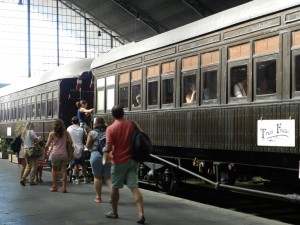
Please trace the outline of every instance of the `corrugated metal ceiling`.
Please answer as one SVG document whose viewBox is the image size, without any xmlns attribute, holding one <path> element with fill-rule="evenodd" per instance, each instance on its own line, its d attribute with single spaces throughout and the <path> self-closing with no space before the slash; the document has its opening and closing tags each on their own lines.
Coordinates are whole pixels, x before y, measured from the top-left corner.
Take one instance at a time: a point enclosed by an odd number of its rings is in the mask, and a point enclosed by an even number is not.
<svg viewBox="0 0 300 225">
<path fill-rule="evenodd" d="M 139 41 L 192 22 L 224 10 L 249 2 L 251 0 L 62 0 L 72 7 L 75 7 L 91 16 L 94 20 L 98 22 L 103 26 L 109 28 L 102 31 L 109 31 L 107 32 L 113 31 L 113 34 L 121 37 L 128 42 Z"/>
</svg>

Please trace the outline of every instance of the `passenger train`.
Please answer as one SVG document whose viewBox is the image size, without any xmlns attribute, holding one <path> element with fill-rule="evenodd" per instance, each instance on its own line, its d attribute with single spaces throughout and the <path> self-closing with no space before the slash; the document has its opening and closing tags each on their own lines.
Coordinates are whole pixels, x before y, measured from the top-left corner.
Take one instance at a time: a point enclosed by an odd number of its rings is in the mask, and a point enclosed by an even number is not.
<svg viewBox="0 0 300 225">
<path fill-rule="evenodd" d="M 161 191 L 172 193 L 182 181 L 192 176 L 201 178 L 217 187 L 235 188 L 237 181 L 246 180 L 250 181 L 259 180 L 265 184 L 279 182 L 288 185 L 288 197 L 293 190 L 292 185 L 299 185 L 299 144 L 300 70 L 300 0 L 291 0 L 287 1 L 275 0 L 263 1 L 255 0 L 248 3 L 216 14 L 184 26 L 139 42 L 129 44 L 113 49 L 108 53 L 97 58 L 92 62 L 91 70 L 95 78 L 95 105 L 96 115 L 103 116 L 111 123 L 111 109 L 114 104 L 122 104 L 126 112 L 126 118 L 137 121 L 152 140 L 154 147 L 151 159 L 140 166 L 139 177 L 141 181 L 156 185 Z M 244 188 L 235 189 L 251 192 L 251 188 Z M 297 193 L 292 199 L 299 199 Z M 274 192 L 270 197 L 278 196 Z"/>
<path fill-rule="evenodd" d="M 37 77 L 31 78 L 23 82 L 18 82 L 4 87 L 0 89 L 0 137 L 4 138 L 8 141 L 14 138 L 23 128 L 26 121 L 30 120 L 34 123 L 36 133 L 43 140 L 47 140 L 48 135 L 51 131 L 51 121 L 55 118 L 59 118 L 63 120 L 67 126 L 71 124 L 71 118 L 77 115 L 77 111 L 76 102 L 83 98 L 87 101 L 89 106 L 93 107 L 93 101 L 94 93 L 93 88 L 89 88 L 92 80 L 92 75 L 90 71 L 90 67 L 93 59 L 83 59 L 75 61 L 59 67 L 53 70 L 46 72 L 42 75 Z M 79 79 L 81 82 L 81 87 L 77 86 Z"/>
<path fill-rule="evenodd" d="M 8 86 L 0 89 L 0 136 L 8 138 L 14 136 L 19 124 L 28 120 L 35 122 L 37 132 L 46 140 L 50 127 L 49 122 L 54 118 L 62 118 L 68 126 L 71 117 L 76 113 L 75 102 L 81 99 L 87 100 L 89 105 L 94 107 L 94 116 L 104 116 L 110 125 L 113 121 L 111 111 L 114 104 L 122 104 L 125 110 L 126 118 L 137 121 L 152 141 L 154 148 L 149 161 L 140 164 L 139 177 L 141 182 L 154 185 L 162 192 L 173 193 L 181 182 L 193 177 L 219 187 L 299 201 L 299 153 L 300 141 L 299 137 L 300 77 L 300 0 L 271 0 L 265 1 L 255 0 L 245 4 L 222 12 L 142 41 L 115 48 L 95 59 L 88 59 L 60 67 L 56 70 L 46 73 L 36 81 L 25 84 Z M 252 188 L 240 186 L 241 180 L 252 181 L 257 178 L 264 184 L 288 184 L 288 190 L 282 193 L 259 191 L 256 187 Z M 83 77 L 81 93 L 74 89 L 79 76 Z M 95 81 L 94 90 L 88 87 L 93 75 Z"/>
</svg>

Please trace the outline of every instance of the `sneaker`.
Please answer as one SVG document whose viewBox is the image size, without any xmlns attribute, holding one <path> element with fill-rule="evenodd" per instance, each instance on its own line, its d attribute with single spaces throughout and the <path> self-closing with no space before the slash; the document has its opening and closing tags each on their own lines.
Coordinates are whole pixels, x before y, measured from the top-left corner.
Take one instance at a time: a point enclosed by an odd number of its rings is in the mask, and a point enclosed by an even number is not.
<svg viewBox="0 0 300 225">
<path fill-rule="evenodd" d="M 94 201 L 98 203 L 101 203 L 102 200 L 101 197 L 96 197 Z"/>
<path fill-rule="evenodd" d="M 76 184 L 80 184 L 80 183 L 79 179 L 76 179 L 74 183 Z"/>
<path fill-rule="evenodd" d="M 51 192 L 57 192 L 58 191 L 58 187 L 57 186 L 53 186 L 48 190 Z"/>
<path fill-rule="evenodd" d="M 88 182 L 88 178 L 84 177 L 84 184 L 87 184 Z"/>
<path fill-rule="evenodd" d="M 140 224 L 144 224 L 145 222 L 145 218 L 146 217 L 142 216 L 138 218 L 137 223 Z"/>
<path fill-rule="evenodd" d="M 23 186 L 25 186 L 25 181 L 24 180 L 20 180 L 20 184 Z"/>
<path fill-rule="evenodd" d="M 67 193 L 66 187 L 62 187 L 62 193 Z"/>
<path fill-rule="evenodd" d="M 108 218 L 117 219 L 118 218 L 118 214 L 116 213 L 115 215 L 112 211 L 107 213 L 104 215 Z"/>
</svg>

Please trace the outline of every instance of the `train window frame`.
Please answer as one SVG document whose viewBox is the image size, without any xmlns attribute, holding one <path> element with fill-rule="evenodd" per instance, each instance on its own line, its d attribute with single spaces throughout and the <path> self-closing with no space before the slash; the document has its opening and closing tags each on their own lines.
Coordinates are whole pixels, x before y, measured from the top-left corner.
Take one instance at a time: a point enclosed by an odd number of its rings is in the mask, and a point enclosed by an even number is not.
<svg viewBox="0 0 300 225">
<path fill-rule="evenodd" d="M 296 70 L 297 68 L 300 72 L 300 49 L 296 49 L 292 51 L 291 57 L 292 65 L 291 63 L 292 69 L 292 98 L 300 98 L 300 88 L 297 92 L 297 83 Z M 295 67 L 297 66 L 296 61 L 296 57 L 299 57 L 299 68 Z M 299 88 L 300 86 L 300 75 L 299 77 Z"/>
<path fill-rule="evenodd" d="M 176 85 L 175 80 L 175 73 L 170 73 L 168 74 L 162 74 L 161 77 L 161 102 L 162 108 L 174 108 L 175 106 L 176 97 L 175 94 L 175 89 Z M 172 98 L 173 102 L 169 103 L 164 103 L 164 97 L 166 93 L 165 94 L 166 89 L 164 85 L 167 80 L 171 80 L 172 86 L 173 84 L 173 89 Z"/>
<path fill-rule="evenodd" d="M 116 76 L 114 75 L 109 76 L 105 77 L 105 85 L 106 83 L 105 90 L 105 106 L 106 112 L 112 111 L 111 110 L 112 108 L 115 104 L 115 90 Z"/>
<path fill-rule="evenodd" d="M 147 78 L 147 109 L 158 109 L 160 104 L 160 84 L 159 80 L 160 82 L 159 76 L 157 76 L 153 77 Z M 150 94 L 149 89 L 150 89 L 149 86 L 150 84 L 154 84 L 152 83 L 157 83 L 157 88 L 156 92 L 157 98 L 156 96 L 157 102 L 158 103 L 151 105 L 149 103 L 149 97 L 150 99 L 149 92 Z"/>
<path fill-rule="evenodd" d="M 96 93 L 97 97 L 96 106 L 97 107 L 96 110 L 97 114 L 98 112 L 102 112 L 102 114 L 105 110 L 105 78 L 100 78 L 96 80 Z"/>
<path fill-rule="evenodd" d="M 36 99 L 36 118 L 39 119 L 41 118 L 41 94 L 37 94 Z"/>
<path fill-rule="evenodd" d="M 228 103 L 233 103 L 248 102 L 250 97 L 251 97 L 251 83 L 250 66 L 249 59 L 244 59 L 246 60 L 241 60 L 232 62 L 228 62 L 227 69 L 228 67 L 227 79 L 228 85 L 227 93 L 228 99 Z M 247 89 L 246 92 L 246 96 L 232 96 L 232 94 L 234 86 L 231 85 L 232 79 L 231 72 L 233 68 L 237 67 L 241 67 L 242 66 L 246 66 L 247 68 L 247 72 L 246 77 L 247 75 L 247 81 L 246 85 Z M 240 81 L 237 83 L 241 83 L 241 79 Z"/>
<path fill-rule="evenodd" d="M 273 100 L 279 99 L 278 94 L 281 91 L 280 86 L 278 81 L 279 81 L 280 66 L 279 63 L 279 57 L 278 53 L 274 53 L 274 54 L 259 56 L 253 58 L 253 66 L 252 70 L 253 76 L 253 95 L 254 101 L 258 101 Z M 269 61 L 273 61 L 271 60 L 275 60 L 276 64 L 276 71 L 275 82 L 276 82 L 275 86 L 276 90 L 274 93 L 258 95 L 257 92 L 257 64 L 260 63 Z"/>
<path fill-rule="evenodd" d="M 52 90 L 51 92 L 47 92 L 46 101 L 47 102 L 46 105 L 46 112 L 45 116 L 48 118 L 53 118 L 53 95 Z M 49 107 L 51 107 L 50 115 L 49 113 Z"/>
<path fill-rule="evenodd" d="M 197 69 L 191 69 L 193 70 L 189 70 L 181 71 L 181 102 L 183 107 L 192 106 L 193 106 L 197 105 L 199 97 L 199 76 L 199 70 Z M 187 78 L 192 78 L 190 77 L 195 76 L 195 82 L 191 83 L 190 81 L 188 82 L 192 85 L 194 84 L 196 88 L 195 97 L 196 98 L 195 101 L 191 102 L 190 103 L 186 102 L 186 97 L 187 93 L 186 89 L 191 85 L 185 85 L 186 79 Z"/>
<path fill-rule="evenodd" d="M 118 74 L 118 104 L 123 105 L 124 110 L 127 111 L 128 111 L 130 104 L 130 74 L 129 72 L 125 72 L 125 73 Z"/>
<path fill-rule="evenodd" d="M 58 117 L 58 91 L 56 90 L 54 91 L 53 92 L 53 118 Z"/>
<path fill-rule="evenodd" d="M 46 93 L 42 93 L 41 96 L 41 118 L 46 118 L 46 114 L 47 110 L 46 106 L 47 104 L 46 105 L 47 101 L 47 95 Z"/>
<path fill-rule="evenodd" d="M 130 89 L 131 95 L 130 95 L 131 97 L 131 110 L 141 110 L 142 108 L 142 103 L 143 105 L 142 98 L 142 80 L 138 80 L 138 81 L 131 82 L 131 91 Z M 140 94 L 134 93 L 137 92 L 133 90 L 136 88 L 132 88 L 135 86 L 140 86 L 139 89 L 139 93 Z M 140 103 L 135 103 L 135 102 L 137 98 L 137 97 L 140 99 Z M 138 94 L 140 96 L 138 97 Z"/>
<path fill-rule="evenodd" d="M 200 74 L 201 92 L 201 105 L 207 105 L 214 104 L 218 104 L 219 100 L 220 87 L 219 82 L 220 84 L 220 71 L 219 64 L 214 64 L 216 65 L 210 65 L 202 67 L 201 68 Z M 217 72 L 216 77 L 216 86 L 217 84 L 216 91 L 216 98 L 210 99 L 204 99 L 205 90 L 204 83 L 204 74 L 211 71 L 215 71 Z"/>
<path fill-rule="evenodd" d="M 143 102 L 142 89 L 143 91 L 142 85 L 143 75 L 143 71 L 142 69 L 138 69 L 130 72 L 130 96 L 131 110 L 133 111 L 142 109 Z M 137 87 L 138 86 L 140 87 Z"/>
</svg>

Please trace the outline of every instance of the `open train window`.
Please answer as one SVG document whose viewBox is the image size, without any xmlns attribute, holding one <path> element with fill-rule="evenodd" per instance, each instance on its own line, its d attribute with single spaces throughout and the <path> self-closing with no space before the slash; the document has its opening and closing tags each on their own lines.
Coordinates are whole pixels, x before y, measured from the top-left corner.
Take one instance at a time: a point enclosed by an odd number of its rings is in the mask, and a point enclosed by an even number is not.
<svg viewBox="0 0 300 225">
<path fill-rule="evenodd" d="M 14 101 L 13 110 L 13 119 L 16 120 L 17 120 L 17 115 L 18 101 L 16 100 Z"/>
<path fill-rule="evenodd" d="M 248 64 L 245 60 L 244 62 L 240 62 L 230 63 L 228 66 L 228 74 L 229 72 L 228 81 L 229 85 L 228 90 L 229 102 L 238 101 L 246 101 L 248 96 L 249 90 L 248 92 L 249 88 L 248 81 L 249 83 L 248 72 L 248 68 L 249 68 Z"/>
<path fill-rule="evenodd" d="M 278 65 L 277 60 L 278 62 L 277 57 L 273 55 L 274 56 L 268 56 L 257 58 L 254 61 L 254 74 L 255 80 L 254 84 L 255 100 L 264 99 L 274 99 L 276 98 L 277 88 L 277 67 Z"/>
<path fill-rule="evenodd" d="M 203 103 L 215 103 L 217 102 L 218 90 L 218 70 L 216 67 L 212 67 L 210 68 L 206 68 L 201 70 L 201 82 L 203 86 L 202 88 L 203 90 L 203 96 L 202 94 Z"/>
<path fill-rule="evenodd" d="M 159 65 L 153 65 L 155 66 L 151 66 L 147 67 L 147 107 L 150 108 L 158 108 L 159 104 L 160 104 L 159 99 Z"/>
<path fill-rule="evenodd" d="M 175 95 L 174 87 L 175 87 L 174 83 L 175 65 L 175 61 L 170 61 L 172 62 L 167 62 L 162 64 L 161 80 L 162 84 L 161 91 L 161 99 L 162 105 L 163 107 L 174 106 L 174 100 L 175 98 L 174 93 Z"/>
<path fill-rule="evenodd" d="M 26 119 L 26 98 L 23 98 L 22 101 L 22 109 L 21 113 L 22 113 L 21 117 L 22 121 L 24 119 Z"/>
<path fill-rule="evenodd" d="M 185 104 L 195 104 L 197 99 L 197 84 L 196 79 L 197 81 L 197 75 L 196 77 L 197 71 L 195 70 L 191 71 L 182 73 L 182 86 L 183 84 L 182 93 L 183 91 L 182 96 L 183 97 L 182 102 Z"/>
<path fill-rule="evenodd" d="M 132 107 L 131 108 L 132 110 L 141 109 L 142 105 L 141 86 L 142 88 L 142 70 L 140 69 L 131 72 L 131 103 Z"/>
<path fill-rule="evenodd" d="M 119 104 L 122 105 L 123 105 L 123 107 L 128 109 L 129 103 L 129 73 L 127 72 L 128 73 L 123 73 L 119 75 Z"/>
</svg>

